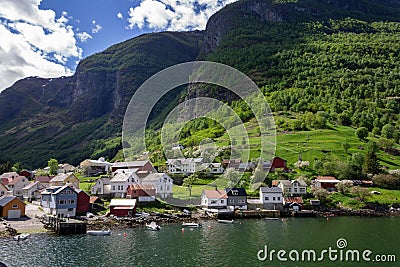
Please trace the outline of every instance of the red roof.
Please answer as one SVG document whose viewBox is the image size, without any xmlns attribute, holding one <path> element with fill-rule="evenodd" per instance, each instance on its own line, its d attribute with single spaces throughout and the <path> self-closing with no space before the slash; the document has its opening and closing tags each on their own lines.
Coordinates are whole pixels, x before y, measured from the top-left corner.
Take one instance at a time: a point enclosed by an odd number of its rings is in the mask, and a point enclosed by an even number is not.
<svg viewBox="0 0 400 267">
<path fill-rule="evenodd" d="M 280 180 L 272 180 L 272 186 L 276 186 L 274 187 L 278 186 L 278 184 Z"/>
<path fill-rule="evenodd" d="M 302 197 L 285 197 L 284 199 L 285 203 L 295 203 L 302 204 L 304 203 Z"/>
<path fill-rule="evenodd" d="M 317 179 L 321 181 L 328 180 L 326 181 L 336 180 L 338 181 L 335 177 L 331 176 L 318 176 Z"/>
<path fill-rule="evenodd" d="M 203 191 L 204 193 L 207 197 L 208 198 L 212 199 L 225 198 L 223 199 L 227 198 L 226 192 L 223 190 L 205 190 Z"/>
</svg>

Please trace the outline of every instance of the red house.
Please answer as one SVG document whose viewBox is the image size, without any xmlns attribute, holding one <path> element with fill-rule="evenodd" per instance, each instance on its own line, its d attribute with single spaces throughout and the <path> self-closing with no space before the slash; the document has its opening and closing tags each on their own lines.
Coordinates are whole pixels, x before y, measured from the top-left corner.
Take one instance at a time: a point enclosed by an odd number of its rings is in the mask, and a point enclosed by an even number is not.
<svg viewBox="0 0 400 267">
<path fill-rule="evenodd" d="M 84 191 L 80 189 L 76 189 L 75 191 L 77 192 L 77 204 L 76 213 L 79 214 L 83 214 L 87 212 L 88 212 L 89 208 L 90 200 L 90 196 Z"/>
<path fill-rule="evenodd" d="M 136 211 L 136 199 L 111 199 L 110 206 L 110 214 L 119 217 L 132 217 L 135 215 Z"/>
<path fill-rule="evenodd" d="M 279 157 L 274 157 L 271 161 L 271 169 L 272 171 L 277 168 L 282 168 L 280 169 L 288 170 L 287 165 L 287 161 Z"/>
<path fill-rule="evenodd" d="M 156 189 L 151 185 L 142 185 L 134 184 L 127 187 L 127 193 L 126 197 L 132 199 L 137 199 L 139 203 L 140 202 L 148 202 L 155 201 L 156 197 Z"/>
</svg>

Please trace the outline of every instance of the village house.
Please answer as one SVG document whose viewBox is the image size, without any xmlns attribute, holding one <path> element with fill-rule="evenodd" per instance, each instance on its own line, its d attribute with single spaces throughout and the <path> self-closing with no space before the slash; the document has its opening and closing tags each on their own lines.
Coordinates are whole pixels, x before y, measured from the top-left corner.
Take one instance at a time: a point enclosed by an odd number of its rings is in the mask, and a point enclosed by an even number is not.
<svg viewBox="0 0 400 267">
<path fill-rule="evenodd" d="M 283 169 L 284 171 L 288 171 L 287 165 L 287 161 L 285 159 L 278 157 L 274 157 L 270 162 L 270 169 L 272 172 L 276 169 Z"/>
<path fill-rule="evenodd" d="M 45 187 L 39 182 L 32 182 L 23 188 L 23 199 L 26 201 L 30 202 L 33 200 L 37 200 L 41 198 L 41 193 Z"/>
<path fill-rule="evenodd" d="M 304 203 L 302 197 L 284 197 L 283 203 L 284 205 L 284 209 L 286 209 L 288 211 L 294 211 L 296 212 L 301 210 L 303 206 Z"/>
<path fill-rule="evenodd" d="M 221 163 L 203 163 L 202 166 L 202 170 L 203 170 L 210 173 L 211 174 L 222 174 L 224 171 L 224 169 Z"/>
<path fill-rule="evenodd" d="M 71 185 L 76 188 L 79 188 L 79 180 L 74 173 L 65 173 L 67 174 L 62 173 L 57 175 L 50 180 L 50 186 L 58 186 Z"/>
<path fill-rule="evenodd" d="M 85 160 L 80 163 L 80 168 L 84 170 L 85 171 L 85 175 L 90 176 L 95 175 L 104 174 L 108 173 L 111 169 L 111 163 L 108 162 L 102 157 L 97 160 L 87 159 Z"/>
<path fill-rule="evenodd" d="M 38 182 L 40 182 L 43 186 L 47 187 L 46 188 L 50 186 L 50 180 L 55 177 L 53 176 L 46 175 L 42 176 L 35 176 L 35 180 L 33 181 Z"/>
<path fill-rule="evenodd" d="M 136 199 L 111 199 L 110 206 L 110 214 L 119 217 L 133 217 L 136 213 Z"/>
<path fill-rule="evenodd" d="M 99 211 L 104 209 L 104 202 L 97 196 L 90 196 L 89 203 L 89 210 L 92 211 Z"/>
<path fill-rule="evenodd" d="M 243 172 L 252 172 L 255 168 L 256 167 L 254 163 L 250 162 L 246 163 L 240 163 L 237 169 L 238 171 Z"/>
<path fill-rule="evenodd" d="M 136 184 L 140 182 L 140 178 L 133 172 L 123 171 L 115 174 L 113 178 L 109 180 L 111 188 L 110 192 L 113 197 L 122 198 L 126 196 L 127 189 L 129 185 Z"/>
<path fill-rule="evenodd" d="M 56 216 L 65 217 L 73 217 L 76 215 L 77 201 L 77 193 L 74 188 L 69 185 L 65 185 L 63 186 L 58 186 L 50 187 L 43 191 L 42 194 L 41 205 L 45 212 Z"/>
<path fill-rule="evenodd" d="M 164 173 L 152 173 L 142 179 L 141 183 L 138 183 L 142 186 L 152 186 L 155 188 L 156 192 L 156 196 L 160 198 L 164 198 L 171 197 L 173 193 L 173 181 L 171 177 L 168 174 Z"/>
<path fill-rule="evenodd" d="M 140 202 L 152 202 L 156 200 L 156 190 L 154 186 L 152 185 L 142 185 L 134 184 L 128 186 L 126 197 L 130 199 L 137 199 L 139 203 Z"/>
<path fill-rule="evenodd" d="M 110 178 L 101 178 L 95 181 L 97 182 L 91 187 L 91 193 L 92 195 L 96 195 L 101 197 L 106 198 L 110 197 L 111 193 L 111 191 Z"/>
<path fill-rule="evenodd" d="M 24 176 L 28 179 L 32 179 L 34 177 L 34 173 L 31 171 L 25 170 L 23 170 L 18 173 L 20 176 Z"/>
<path fill-rule="evenodd" d="M 303 181 L 305 180 L 296 179 L 298 180 L 277 180 L 277 184 L 276 186 L 281 188 L 284 195 L 287 196 L 298 196 L 305 195 L 307 192 L 307 184 Z"/>
<path fill-rule="evenodd" d="M 260 201 L 263 205 L 264 210 L 265 209 L 274 210 L 282 210 L 283 206 L 283 196 L 282 189 L 278 187 L 260 187 Z"/>
<path fill-rule="evenodd" d="M 201 197 L 201 206 L 202 208 L 211 209 L 227 209 L 227 203 L 228 197 L 225 191 L 223 190 L 213 189 L 211 190 L 203 190 Z"/>
<path fill-rule="evenodd" d="M 10 195 L 11 193 L 9 191 L 8 187 L 4 185 L 1 183 L 0 184 L 0 197 L 1 197 L 5 195 Z"/>
<path fill-rule="evenodd" d="M 26 204 L 17 197 L 15 196 L 6 195 L 1 197 L 0 198 L 0 217 L 8 219 L 17 219 L 22 217 L 25 216 L 25 212 Z"/>
<path fill-rule="evenodd" d="M 118 170 L 127 170 L 131 171 L 133 169 L 138 169 L 138 171 L 146 171 L 149 173 L 157 172 L 156 171 L 154 167 L 151 163 L 152 162 L 145 160 L 147 161 L 138 161 L 120 162 L 116 162 L 111 164 L 111 172 L 114 172 Z"/>
<path fill-rule="evenodd" d="M 77 168 L 72 165 L 68 163 L 64 163 L 66 164 L 59 164 L 58 167 L 57 174 L 73 172 L 76 171 Z"/>
<path fill-rule="evenodd" d="M 335 177 L 331 176 L 319 176 L 315 179 L 314 180 L 314 185 L 313 183 L 314 188 L 319 189 L 325 189 L 330 192 L 337 191 L 336 186 L 336 184 L 340 183 L 340 180 L 337 180 Z"/>
<path fill-rule="evenodd" d="M 83 190 L 79 189 L 75 189 L 75 190 L 77 193 L 77 201 L 76 214 L 85 214 L 87 211 L 88 213 L 90 202 L 90 196 Z"/>
<path fill-rule="evenodd" d="M 242 160 L 240 159 L 223 159 L 222 164 L 223 168 L 227 169 L 228 168 L 232 168 L 236 170 L 240 169 L 239 168 L 240 163 L 242 163 Z"/>
<path fill-rule="evenodd" d="M 225 188 L 225 192 L 227 196 L 228 197 L 227 202 L 228 209 L 234 210 L 237 209 L 246 210 L 247 208 L 247 194 L 245 189 L 243 188 L 234 188 L 228 189 L 230 188 Z"/>
<path fill-rule="evenodd" d="M 6 184 L 8 188 L 13 196 L 16 196 L 22 199 L 23 195 L 23 188 L 31 183 L 30 182 L 25 176 L 18 176 L 14 178 Z"/>
<path fill-rule="evenodd" d="M 168 172 L 172 174 L 186 174 L 184 175 L 192 174 L 201 170 L 202 170 L 203 158 L 180 158 L 176 159 L 169 159 L 166 163 L 168 168 Z"/>
<path fill-rule="evenodd" d="M 9 181 L 11 181 L 15 178 L 19 176 L 21 176 L 16 172 L 7 172 L 0 175 L 0 182 L 6 185 Z"/>
</svg>

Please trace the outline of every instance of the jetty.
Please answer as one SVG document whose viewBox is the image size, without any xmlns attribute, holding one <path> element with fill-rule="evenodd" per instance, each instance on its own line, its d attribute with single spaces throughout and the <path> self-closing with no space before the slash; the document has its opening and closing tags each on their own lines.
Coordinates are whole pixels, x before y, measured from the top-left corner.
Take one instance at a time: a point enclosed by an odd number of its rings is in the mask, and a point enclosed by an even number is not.
<svg viewBox="0 0 400 267">
<path fill-rule="evenodd" d="M 41 218 L 41 222 L 44 224 L 44 228 L 53 232 L 59 235 L 82 234 L 86 234 L 87 230 L 87 222 L 85 221 L 75 219 L 71 218 L 62 218 L 55 216 L 50 215 L 46 215 Z"/>
</svg>

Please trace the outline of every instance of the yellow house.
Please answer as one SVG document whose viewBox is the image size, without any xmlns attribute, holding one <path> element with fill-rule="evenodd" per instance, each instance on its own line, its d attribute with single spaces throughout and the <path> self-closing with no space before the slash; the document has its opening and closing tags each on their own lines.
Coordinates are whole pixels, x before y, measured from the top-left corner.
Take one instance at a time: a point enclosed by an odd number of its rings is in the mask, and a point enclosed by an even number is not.
<svg viewBox="0 0 400 267">
<path fill-rule="evenodd" d="M 77 189 L 79 189 L 79 180 L 74 173 L 70 172 L 71 173 L 59 174 L 50 180 L 50 186 L 63 186 L 68 184 L 71 185 Z"/>
<path fill-rule="evenodd" d="M 1 217 L 9 219 L 16 219 L 25 216 L 25 210 L 26 204 L 18 198 L 15 196 L 5 195 L 7 196 L 0 197 L 0 217 Z"/>
</svg>

